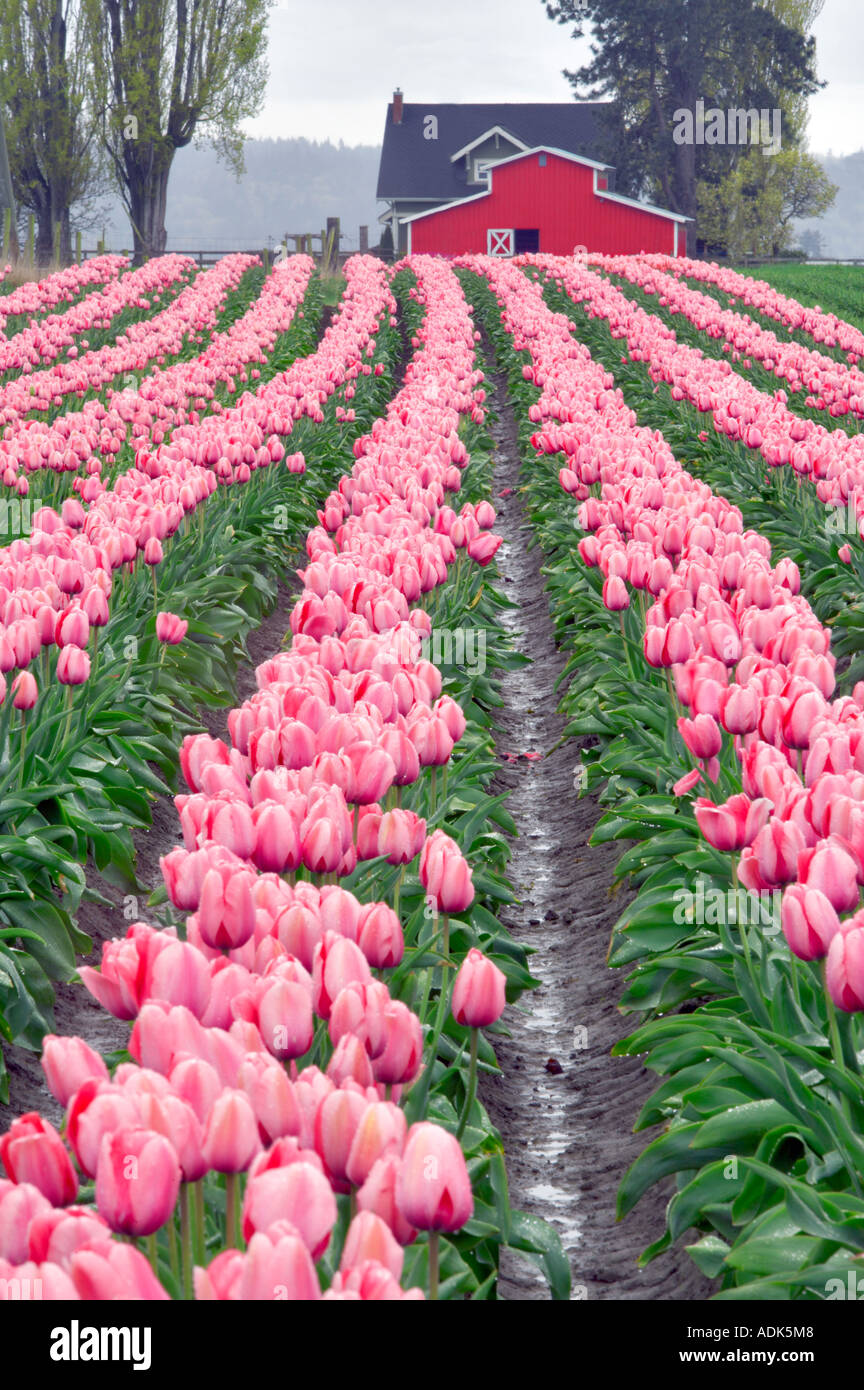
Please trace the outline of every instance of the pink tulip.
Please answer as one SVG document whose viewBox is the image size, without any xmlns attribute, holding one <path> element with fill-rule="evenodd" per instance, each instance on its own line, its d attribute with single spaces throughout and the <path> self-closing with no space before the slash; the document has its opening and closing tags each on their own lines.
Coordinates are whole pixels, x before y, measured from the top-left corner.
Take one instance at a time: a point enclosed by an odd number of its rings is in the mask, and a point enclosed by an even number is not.
<svg viewBox="0 0 864 1390">
<path fill-rule="evenodd" d="M 783 893 L 781 915 L 783 933 L 790 948 L 795 955 L 804 960 L 822 959 L 828 952 L 831 941 L 840 929 L 840 923 L 836 912 L 829 899 L 817 888 L 795 883 L 788 886 Z"/>
<path fill-rule="evenodd" d="M 396 809 L 384 813 L 378 826 L 377 847 L 378 854 L 386 857 L 389 863 L 396 865 L 411 862 L 422 849 L 426 834 L 426 822 L 411 811 Z"/>
<path fill-rule="evenodd" d="M 451 1011 L 456 1022 L 464 1026 L 475 1028 L 486 1027 L 499 1019 L 506 1005 L 505 991 L 506 977 L 502 971 L 476 948 L 471 948 L 460 967 L 453 985 L 451 1000 Z"/>
<path fill-rule="evenodd" d="M 466 911 L 475 898 L 470 868 L 457 845 L 441 831 L 436 831 L 426 841 L 420 859 L 420 878 L 427 893 L 435 898 L 440 912 L 455 913 Z"/>
<path fill-rule="evenodd" d="M 837 932 L 829 944 L 826 965 L 826 982 L 829 993 L 835 1005 L 844 1012 L 858 1012 L 864 1010 L 864 928 L 857 926 L 850 930 Z"/>
<path fill-rule="evenodd" d="M 797 876 L 799 856 L 806 848 L 802 832 L 794 822 L 780 820 L 774 815 L 757 834 L 752 845 L 752 852 L 762 886 L 773 887 L 794 881 Z M 756 885 L 744 883 L 748 887 L 760 887 Z M 742 856 L 741 867 L 746 857 Z"/>
<path fill-rule="evenodd" d="M 287 1166 L 261 1171 L 248 1179 L 243 1210 L 243 1236 L 248 1242 L 256 1231 L 266 1232 L 278 1222 L 285 1220 L 295 1226 L 314 1260 L 319 1259 L 326 1248 L 338 1215 L 335 1198 L 327 1180 L 319 1170 L 306 1161 L 297 1161 Z"/>
<path fill-rule="evenodd" d="M 147 1258 L 133 1246 L 109 1240 L 75 1252 L 69 1260 L 69 1273 L 80 1298 L 92 1301 L 159 1301 L 168 1300 L 169 1296 L 156 1277 Z"/>
<path fill-rule="evenodd" d="M 321 1295 L 317 1274 L 309 1251 L 299 1233 L 287 1222 L 278 1222 L 265 1233 L 256 1233 L 251 1236 L 245 1257 L 235 1296 L 239 1300 L 292 1300 L 313 1301 L 319 1299 Z"/>
<path fill-rule="evenodd" d="M 406 1132 L 406 1121 L 403 1113 L 392 1101 L 372 1102 L 360 1118 L 351 1146 L 346 1166 L 346 1173 L 349 1180 L 358 1187 L 364 1183 L 377 1160 L 389 1153 L 402 1154 Z"/>
<path fill-rule="evenodd" d="M 216 1171 L 231 1174 L 245 1171 L 261 1147 L 255 1113 L 246 1095 L 240 1090 L 225 1090 L 217 1099 L 206 1121 L 202 1145 L 204 1158 L 208 1167 Z"/>
<path fill-rule="evenodd" d="M 0 1259 L 8 1260 L 13 1264 L 21 1264 L 28 1259 L 28 1236 L 29 1228 L 34 1219 L 52 1210 L 50 1202 L 38 1188 L 27 1182 L 15 1183 L 0 1179 Z"/>
<path fill-rule="evenodd" d="M 347 1161 L 356 1130 L 370 1102 L 360 1089 L 338 1088 L 322 1101 L 315 1118 L 315 1148 L 324 1163 L 329 1179 L 337 1191 L 348 1191 L 350 1185 L 347 1181 Z"/>
<path fill-rule="evenodd" d="M 17 1183 L 28 1183 L 39 1189 L 55 1207 L 65 1206 L 74 1201 L 78 1188 L 78 1182 L 68 1154 L 57 1131 L 35 1111 L 16 1119 L 0 1141 L 0 1160 L 10 1178 Z"/>
<path fill-rule="evenodd" d="M 400 1212 L 411 1225 L 421 1230 L 454 1232 L 460 1229 L 473 1215 L 473 1198 L 470 1181 L 461 1147 L 453 1135 L 436 1124 L 422 1122 L 412 1126 L 407 1136 L 402 1165 L 397 1182 L 396 1195 Z"/>
<path fill-rule="evenodd" d="M 63 648 L 70 645 L 82 648 L 86 648 L 89 638 L 89 621 L 83 608 L 75 607 L 69 607 L 57 619 L 54 639 L 58 647 Z"/>
<path fill-rule="evenodd" d="M 488 532 L 483 532 L 468 542 L 466 549 L 469 558 L 482 566 L 489 564 L 494 557 L 503 541 L 503 537 L 494 535 Z"/>
<path fill-rule="evenodd" d="M 30 1220 L 27 1234 L 29 1259 L 39 1264 L 48 1261 L 67 1269 L 70 1257 L 80 1248 L 110 1238 L 110 1227 L 98 1213 L 83 1207 L 70 1206 L 63 1209 L 52 1209 L 42 1212 Z"/>
<path fill-rule="evenodd" d="M 395 1197 L 402 1164 L 402 1157 L 390 1151 L 374 1163 L 365 1181 L 357 1193 L 357 1205 L 359 1210 L 373 1211 L 386 1222 L 400 1245 L 412 1244 L 418 1232 L 402 1215 Z"/>
<path fill-rule="evenodd" d="M 33 708 L 38 700 L 38 688 L 35 679 L 31 673 L 26 671 L 20 673 L 12 683 L 13 703 L 14 708 L 25 711 Z"/>
<path fill-rule="evenodd" d="M 66 1137 L 81 1171 L 88 1177 L 95 1179 L 103 1137 L 122 1129 L 136 1126 L 138 1118 L 134 1104 L 118 1087 L 94 1077 L 84 1082 L 71 1099 L 66 1120 Z"/>
<path fill-rule="evenodd" d="M 677 721 L 678 730 L 686 746 L 693 756 L 699 759 L 709 759 L 715 757 L 720 751 L 722 744 L 722 736 L 716 721 L 710 714 L 702 713 L 691 719 L 679 717 Z"/>
<path fill-rule="evenodd" d="M 629 607 L 630 599 L 626 584 L 621 577 L 615 575 L 606 579 L 603 585 L 602 598 L 604 606 L 610 611 L 619 612 Z"/>
<path fill-rule="evenodd" d="M 142 1128 L 121 1128 L 104 1136 L 100 1147 L 96 1178 L 96 1203 L 100 1213 L 114 1231 L 137 1237 L 150 1235 L 164 1225 L 173 1211 L 178 1196 L 181 1172 L 173 1147 L 161 1134 Z"/>
<path fill-rule="evenodd" d="M 401 923 L 393 910 L 383 902 L 366 905 L 360 915 L 357 944 L 374 970 L 392 968 L 401 962 L 404 952 L 404 941 Z"/>
<path fill-rule="evenodd" d="M 419 1018 L 402 1001 L 392 1000 L 384 1010 L 385 1047 L 373 1060 L 373 1071 L 376 1082 L 392 1085 L 406 1085 L 415 1079 L 420 1069 L 423 1051 L 423 1036 Z"/>
<path fill-rule="evenodd" d="M 71 1098 L 88 1079 L 109 1081 L 109 1072 L 103 1058 L 82 1039 L 77 1037 L 65 1037 L 49 1034 L 44 1037 L 41 1063 L 50 1092 L 64 1108 Z"/>
<path fill-rule="evenodd" d="M 321 1018 L 329 1019 L 333 1001 L 346 986 L 354 981 L 363 984 L 371 983 L 371 972 L 365 956 L 358 945 L 331 932 L 326 932 L 323 938 L 315 948 L 313 968 L 313 1001 L 315 1013 Z"/>
<path fill-rule="evenodd" d="M 820 889 L 837 912 L 855 909 L 859 905 L 860 892 L 857 880 L 858 867 L 854 858 L 840 845 L 827 840 L 812 848 L 803 850 L 798 856 L 797 875 L 800 883 L 808 887 Z"/>
<path fill-rule="evenodd" d="M 255 911 L 252 890 L 255 876 L 250 872 L 236 871 L 229 868 L 214 867 L 207 872 L 202 881 L 198 920 L 202 938 L 208 946 L 218 949 L 237 949 L 251 937 L 255 928 Z"/>
<path fill-rule="evenodd" d="M 188 622 L 167 611 L 159 611 L 156 617 L 156 637 L 162 643 L 172 645 L 179 645 L 186 636 L 188 629 Z"/>
<path fill-rule="evenodd" d="M 374 1260 L 386 1267 L 397 1282 L 401 1279 L 404 1260 L 403 1251 L 387 1224 L 377 1215 L 369 1210 L 361 1210 L 353 1219 L 347 1231 L 339 1268 L 343 1271 L 354 1269 L 368 1260 Z"/>
<path fill-rule="evenodd" d="M 88 654 L 76 645 L 70 644 L 62 647 L 58 655 L 56 675 L 59 682 L 66 685 L 77 685 L 85 683 L 90 677 L 90 658 Z"/>
<path fill-rule="evenodd" d="M 729 798 L 724 804 L 716 805 L 706 798 L 697 798 L 694 803 L 694 811 L 701 833 L 708 842 L 716 848 L 728 852 L 736 852 L 752 842 L 771 816 L 771 803 L 766 797 L 752 800 L 743 793 Z"/>
</svg>

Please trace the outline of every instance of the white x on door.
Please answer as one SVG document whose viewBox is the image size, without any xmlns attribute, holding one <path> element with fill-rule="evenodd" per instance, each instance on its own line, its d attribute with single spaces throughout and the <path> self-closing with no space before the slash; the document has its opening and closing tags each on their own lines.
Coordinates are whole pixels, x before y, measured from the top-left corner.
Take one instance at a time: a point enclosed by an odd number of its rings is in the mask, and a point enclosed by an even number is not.
<svg viewBox="0 0 864 1390">
<path fill-rule="evenodd" d="M 512 256 L 514 252 L 515 229 L 487 229 L 487 254 L 501 257 Z"/>
</svg>

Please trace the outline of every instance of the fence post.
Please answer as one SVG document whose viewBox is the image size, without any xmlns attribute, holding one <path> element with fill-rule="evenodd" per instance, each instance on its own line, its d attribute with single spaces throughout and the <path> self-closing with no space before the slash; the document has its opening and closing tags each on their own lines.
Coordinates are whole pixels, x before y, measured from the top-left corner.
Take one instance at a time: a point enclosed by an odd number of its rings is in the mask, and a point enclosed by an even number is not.
<svg viewBox="0 0 864 1390">
<path fill-rule="evenodd" d="M 28 225 L 26 245 L 26 260 L 28 265 L 32 266 L 34 262 L 35 250 L 35 216 L 31 213 L 28 217 Z"/>
<path fill-rule="evenodd" d="M 80 228 L 76 233 L 76 262 L 79 266 L 82 262 L 82 234 Z"/>
<path fill-rule="evenodd" d="M 368 226 L 360 226 L 359 231 L 359 250 L 361 254 L 367 253 L 369 248 L 369 231 Z"/>
</svg>

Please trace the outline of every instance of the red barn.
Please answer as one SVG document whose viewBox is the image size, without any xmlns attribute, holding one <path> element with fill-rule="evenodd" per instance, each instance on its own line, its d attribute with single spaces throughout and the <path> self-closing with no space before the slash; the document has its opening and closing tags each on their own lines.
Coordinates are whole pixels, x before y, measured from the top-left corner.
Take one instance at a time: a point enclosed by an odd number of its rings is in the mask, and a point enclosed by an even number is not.
<svg viewBox="0 0 864 1390">
<path fill-rule="evenodd" d="M 609 191 L 610 166 L 553 147 L 537 146 L 498 160 L 485 170 L 484 191 L 398 219 L 407 232 L 407 252 L 449 255 L 481 253 L 503 256 L 535 251 L 570 255 L 577 246 L 605 253 L 659 252 L 674 255 L 686 255 L 686 217 Z"/>
</svg>

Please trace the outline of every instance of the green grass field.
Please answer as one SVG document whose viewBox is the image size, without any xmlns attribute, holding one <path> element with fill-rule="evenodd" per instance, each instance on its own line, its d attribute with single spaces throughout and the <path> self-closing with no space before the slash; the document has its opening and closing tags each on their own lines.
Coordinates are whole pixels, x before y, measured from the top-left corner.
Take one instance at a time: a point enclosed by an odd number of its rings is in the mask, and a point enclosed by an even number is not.
<svg viewBox="0 0 864 1390">
<path fill-rule="evenodd" d="M 781 292 L 808 306 L 819 305 L 821 309 L 835 314 L 864 331 L 864 266 L 809 266 L 797 264 L 783 264 L 751 267 L 737 267 L 742 273 L 767 282 Z"/>
</svg>

